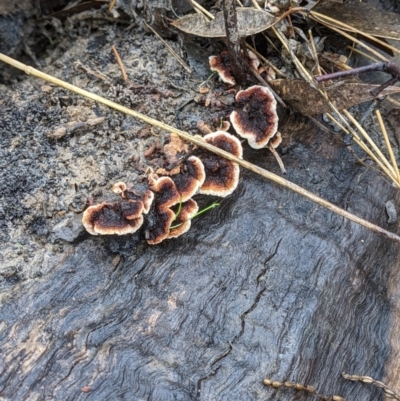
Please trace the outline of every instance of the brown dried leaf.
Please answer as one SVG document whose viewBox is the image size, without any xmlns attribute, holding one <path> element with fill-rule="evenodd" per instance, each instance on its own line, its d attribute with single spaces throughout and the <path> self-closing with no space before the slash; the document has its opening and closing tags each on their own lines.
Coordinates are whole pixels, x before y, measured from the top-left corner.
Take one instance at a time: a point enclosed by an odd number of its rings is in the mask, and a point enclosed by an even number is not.
<svg viewBox="0 0 400 401">
<path fill-rule="evenodd" d="M 226 36 L 223 12 L 218 12 L 215 16 L 215 20 L 207 21 L 201 14 L 193 14 L 187 15 L 173 22 L 172 25 L 181 30 L 187 33 L 202 37 L 224 37 Z M 253 35 L 271 27 L 278 21 L 278 18 L 262 10 L 258 10 L 254 8 L 240 8 L 236 9 L 239 34 L 242 37 Z"/>
<path fill-rule="evenodd" d="M 324 1 L 318 3 L 312 10 L 351 26 L 363 32 L 374 36 L 387 38 L 391 39 L 400 40 L 400 19 L 399 14 L 393 12 L 383 11 L 379 10 L 372 6 L 358 1 L 348 1 L 342 4 L 335 3 L 330 1 Z M 346 30 L 343 26 L 339 25 L 337 27 Z"/>
<path fill-rule="evenodd" d="M 270 83 L 273 88 L 284 101 L 293 107 L 302 114 L 309 116 L 328 112 L 332 111 L 328 103 L 319 91 L 311 87 L 307 82 L 300 80 L 279 79 Z M 325 84 L 325 89 L 328 95 L 329 99 L 339 111 L 373 99 L 374 99 L 370 92 L 381 85 L 368 84 L 355 82 L 344 82 L 340 85 L 334 82 L 330 87 Z M 381 92 L 379 96 L 385 96 L 397 93 L 400 93 L 400 87 L 390 86 Z"/>
</svg>

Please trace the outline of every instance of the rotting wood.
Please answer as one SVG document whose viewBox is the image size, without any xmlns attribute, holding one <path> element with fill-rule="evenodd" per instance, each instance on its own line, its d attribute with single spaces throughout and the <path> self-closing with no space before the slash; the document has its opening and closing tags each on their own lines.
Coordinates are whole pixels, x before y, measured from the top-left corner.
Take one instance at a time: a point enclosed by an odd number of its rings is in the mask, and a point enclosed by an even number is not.
<svg viewBox="0 0 400 401">
<path fill-rule="evenodd" d="M 173 132 L 182 138 L 207 150 L 227 159 L 276 183 L 299 194 L 317 204 L 324 207 L 341 216 L 387 238 L 400 243 L 400 237 L 396 234 L 388 231 L 372 223 L 350 213 L 306 190 L 298 185 L 286 180 L 281 177 L 253 164 L 248 162 L 218 148 L 208 144 L 199 136 L 193 136 L 183 131 L 177 129 L 162 122 L 153 119 L 138 112 L 128 108 L 89 92 L 51 76 L 0 53 L 0 60 L 17 68 L 23 71 L 27 74 L 37 77 L 103 104 L 107 106 L 139 119 L 147 123 L 160 128 L 166 131 Z"/>
</svg>

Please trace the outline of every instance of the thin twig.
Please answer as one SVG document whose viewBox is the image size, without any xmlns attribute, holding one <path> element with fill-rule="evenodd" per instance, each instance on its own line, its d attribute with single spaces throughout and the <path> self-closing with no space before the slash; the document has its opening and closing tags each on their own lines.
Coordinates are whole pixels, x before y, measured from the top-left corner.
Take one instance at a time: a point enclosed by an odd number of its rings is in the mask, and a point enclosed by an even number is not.
<svg viewBox="0 0 400 401">
<path fill-rule="evenodd" d="M 396 53 L 400 53 L 400 50 L 379 39 L 376 37 L 360 30 L 350 25 L 344 23 L 340 21 L 327 16 L 327 15 L 319 13 L 311 9 L 310 13 L 312 17 L 316 17 L 323 20 L 327 21 L 327 23 L 332 25 L 339 26 L 346 30 L 360 34 L 365 37 L 374 42 Z M 325 25 L 322 21 L 321 23 Z"/>
<path fill-rule="evenodd" d="M 362 140 L 355 130 L 350 127 L 350 131 L 349 131 L 341 125 L 339 121 L 337 121 L 331 114 L 327 113 L 326 114 L 333 122 L 335 124 L 345 132 L 350 135 L 351 135 L 354 141 L 371 159 L 375 161 L 375 162 L 381 169 L 391 180 L 391 181 L 395 181 L 395 177 L 392 173 L 382 162 L 372 151 Z"/>
<path fill-rule="evenodd" d="M 229 160 L 274 182 L 283 187 L 288 189 L 333 212 L 374 232 L 382 235 L 387 238 L 400 243 L 400 236 L 397 235 L 352 214 L 325 200 L 297 185 L 283 178 L 264 169 L 235 156 L 228 152 L 209 144 L 200 136 L 193 136 L 176 128 L 151 118 L 134 110 L 128 108 L 104 98 L 84 90 L 58 79 L 17 61 L 5 55 L 0 53 L 0 60 L 25 72 L 26 74 L 31 75 L 91 99 L 128 115 L 130 115 L 144 122 L 157 127 L 168 132 L 174 132 L 181 138 Z"/>
<path fill-rule="evenodd" d="M 112 46 L 112 50 L 117 60 L 117 62 L 120 68 L 124 81 L 127 81 L 128 79 L 125 68 L 123 64 L 122 60 L 115 46 L 113 44 Z"/>
<path fill-rule="evenodd" d="M 363 128 L 353 116 L 346 110 L 342 110 L 343 114 L 353 123 L 366 140 L 376 154 L 389 170 L 392 174 L 391 175 L 395 177 L 394 171 L 392 166 L 374 142 Z"/>
<path fill-rule="evenodd" d="M 398 167 L 388 136 L 379 108 L 378 110 L 377 108 L 376 113 L 377 117 L 382 133 L 384 137 L 385 141 L 391 160 L 393 166 L 396 173 L 397 179 L 397 184 L 400 188 L 400 175 Z"/>
<path fill-rule="evenodd" d="M 192 5 L 195 9 L 197 11 L 198 11 L 204 15 L 209 19 L 211 20 L 214 19 L 214 16 L 198 3 L 194 0 L 189 0 Z"/>
<path fill-rule="evenodd" d="M 154 29 L 143 20 L 143 22 L 147 28 L 151 30 L 155 36 L 156 35 L 159 38 L 166 47 L 167 49 L 172 55 L 186 70 L 189 74 L 193 73 L 193 71 L 187 64 L 164 40 Z"/>
<path fill-rule="evenodd" d="M 376 63 L 380 61 L 376 58 L 358 49 L 353 46 L 346 46 L 346 48 L 353 52 L 357 53 L 367 58 Z"/>
<path fill-rule="evenodd" d="M 115 5 L 117 0 L 111 0 L 108 10 L 108 12 L 111 12 Z"/>
<path fill-rule="evenodd" d="M 358 44 L 366 49 L 382 60 L 387 62 L 389 60 L 383 56 L 379 53 L 363 42 L 357 39 L 353 36 L 346 33 L 342 30 L 323 20 L 315 15 L 310 15 L 311 18 L 316 21 L 345 37 L 350 40 Z"/>
</svg>

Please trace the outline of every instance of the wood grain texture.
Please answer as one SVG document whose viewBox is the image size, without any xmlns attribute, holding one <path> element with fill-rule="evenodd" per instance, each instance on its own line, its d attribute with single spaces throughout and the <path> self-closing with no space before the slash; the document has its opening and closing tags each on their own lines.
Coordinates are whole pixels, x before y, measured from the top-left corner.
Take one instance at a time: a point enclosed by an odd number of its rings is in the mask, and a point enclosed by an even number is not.
<svg viewBox="0 0 400 401">
<path fill-rule="evenodd" d="M 72 213 L 74 219 L 85 206 L 89 194 L 99 200 L 116 181 L 137 182 L 151 161 L 159 162 L 159 155 L 147 160 L 142 154 L 154 144 L 149 130 L 137 121 L 30 78 L 14 84 L 13 91 L 0 85 L 0 187 L 1 191 L 0 224 L 0 401 L 65 401 L 170 401 L 206 401 L 311 400 L 311 395 L 263 387 L 262 380 L 266 377 L 314 385 L 323 394 L 339 394 L 349 401 L 383 400 L 379 389 L 342 380 L 341 371 L 387 380 L 394 388 L 399 387 L 398 367 L 399 344 L 397 339 L 399 316 L 398 246 L 248 172 L 243 172 L 238 189 L 215 209 L 193 221 L 191 230 L 183 236 L 154 246 L 147 245 L 143 233 L 122 238 L 78 237 L 71 245 L 51 236 L 52 229 Z M 102 19 L 88 37 L 80 37 L 46 69 L 51 73 L 188 131 L 201 120 L 211 123 L 220 119 L 221 111 L 191 103 L 200 79 L 187 76 L 172 56 L 139 28 L 130 31 L 111 23 L 109 36 Z M 340 140 L 304 125 L 300 133 L 288 129 L 281 149 L 288 179 L 342 207 L 395 232 L 398 226 L 388 224 L 384 205 L 389 199 L 398 204 L 400 195 L 372 169 L 361 168 Z M 88 127 L 56 140 L 45 136 L 61 124 L 88 120 L 94 112 L 105 120 L 94 129 Z M 279 174 L 279 169 L 271 153 L 246 148 L 244 158 Z M 121 85 L 119 69 L 110 53 L 110 40 L 119 49 L 134 89 Z M 195 197 L 201 207 L 213 203 L 214 197 Z"/>
<path fill-rule="evenodd" d="M 263 387 L 262 378 L 267 377 L 310 383 L 326 394 L 339 394 L 350 400 L 380 400 L 380 391 L 342 380 L 339 373 L 343 371 L 382 378 L 390 352 L 391 302 L 388 295 L 388 283 L 393 272 L 397 249 L 396 245 L 321 209 L 248 173 L 244 173 L 241 184 L 235 195 L 222 202 L 222 206 L 195 222 L 187 236 L 151 247 L 140 237 L 108 238 L 86 238 L 74 246 L 74 251 L 45 277 L 17 284 L 1 303 L 0 364 L 0 394 L 3 400 L 251 400 L 303 400 L 307 397 L 285 390 L 277 392 Z M 292 142 L 290 154 L 284 158 L 291 179 L 343 206 L 385 226 L 384 202 L 394 193 L 383 180 L 356 166 L 352 157 L 342 145 L 305 136 Z M 265 157 L 250 151 L 246 156 L 260 163 Z"/>
</svg>

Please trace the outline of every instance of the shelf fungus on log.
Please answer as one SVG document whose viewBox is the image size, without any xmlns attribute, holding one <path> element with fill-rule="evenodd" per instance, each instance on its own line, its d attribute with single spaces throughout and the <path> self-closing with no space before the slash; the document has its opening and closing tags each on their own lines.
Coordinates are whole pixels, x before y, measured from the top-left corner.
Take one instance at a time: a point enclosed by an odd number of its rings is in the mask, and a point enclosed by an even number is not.
<svg viewBox="0 0 400 401">
<path fill-rule="evenodd" d="M 245 90 L 239 91 L 236 96 L 236 110 L 231 113 L 230 118 L 232 124 L 238 135 L 247 139 L 250 146 L 255 149 L 259 149 L 265 147 L 268 143 L 276 134 L 278 126 L 278 116 L 276 110 L 276 101 L 271 91 L 266 87 L 255 85 Z"/>
<path fill-rule="evenodd" d="M 213 195 L 223 197 L 230 195 L 236 188 L 238 184 L 240 171 L 238 165 L 226 159 L 204 150 L 198 150 L 197 153 L 204 165 L 206 176 L 205 180 L 199 191 L 200 194 Z M 242 158 L 242 147 L 240 141 L 235 137 L 223 131 L 218 131 L 213 133 L 208 134 L 203 138 L 206 142 L 226 151 L 238 157 Z"/>
<path fill-rule="evenodd" d="M 158 244 L 168 237 L 171 225 L 175 218 L 175 214 L 171 209 L 171 207 L 180 202 L 181 196 L 177 189 L 173 180 L 169 177 L 161 177 L 156 179 L 151 176 L 149 178 L 150 188 L 154 193 L 155 195 L 153 204 L 146 220 L 146 225 L 145 236 L 148 243 L 152 245 Z"/>
<path fill-rule="evenodd" d="M 178 174 L 171 176 L 179 193 L 181 198 L 179 202 L 185 202 L 195 195 L 203 184 L 206 178 L 204 166 L 201 160 L 195 156 L 191 156 L 185 161 L 184 161 L 180 167 L 180 171 Z"/>
<path fill-rule="evenodd" d="M 123 199 L 130 200 L 141 201 L 143 205 L 142 213 L 146 215 L 149 211 L 151 206 L 154 199 L 154 194 L 152 191 L 148 190 L 143 194 L 138 193 L 132 189 L 130 190 L 124 182 L 118 182 L 113 185 L 112 190 L 115 193 L 120 195 Z"/>
<path fill-rule="evenodd" d="M 229 56 L 228 51 L 222 51 L 219 55 L 215 56 L 209 56 L 209 63 L 211 71 L 217 72 L 219 76 L 222 81 L 231 85 L 236 85 L 236 81 L 231 72 Z"/>
<path fill-rule="evenodd" d="M 199 209 L 197 203 L 192 199 L 190 199 L 185 202 L 181 204 L 181 208 L 179 212 L 173 222 L 171 226 L 170 231 L 167 238 L 175 238 L 185 233 L 190 229 L 191 225 L 191 220 L 196 213 L 197 213 Z"/>
<path fill-rule="evenodd" d="M 135 233 L 143 224 L 143 204 L 141 201 L 127 200 L 113 203 L 102 203 L 98 205 L 90 206 L 83 214 L 82 222 L 86 230 L 93 235 L 122 235 Z"/>
</svg>

